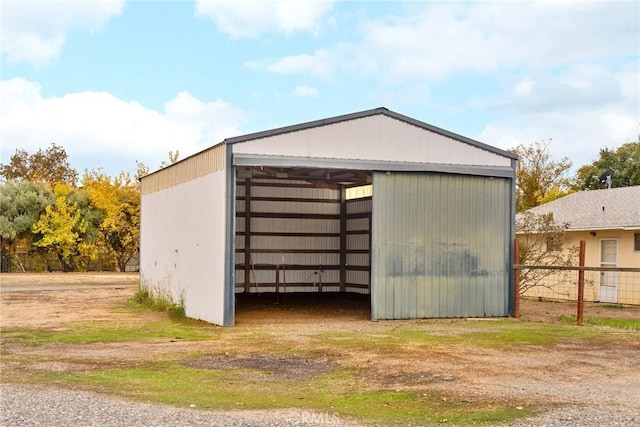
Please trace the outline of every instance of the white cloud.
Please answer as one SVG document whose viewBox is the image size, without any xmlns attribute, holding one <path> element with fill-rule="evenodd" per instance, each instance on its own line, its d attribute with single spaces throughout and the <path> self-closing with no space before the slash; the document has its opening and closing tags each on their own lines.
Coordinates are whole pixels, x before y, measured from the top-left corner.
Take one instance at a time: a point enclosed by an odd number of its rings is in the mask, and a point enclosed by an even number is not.
<svg viewBox="0 0 640 427">
<path fill-rule="evenodd" d="M 319 50 L 310 55 L 306 54 L 290 56 L 281 59 L 265 66 L 266 70 L 278 73 L 289 74 L 301 73 L 324 79 L 334 76 L 334 59 L 328 51 L 324 50 Z"/>
<path fill-rule="evenodd" d="M 605 147 L 614 148 L 626 142 L 636 140 L 640 130 L 637 118 L 610 106 L 599 108 L 562 113 L 542 111 L 519 116 L 515 119 L 499 120 L 489 124 L 478 134 L 477 139 L 492 145 L 507 149 L 522 144 L 551 139 L 550 152 L 553 158 L 557 159 L 567 156 L 573 163 L 574 169 L 591 162 L 596 159 L 600 149 Z"/>
<path fill-rule="evenodd" d="M 314 0 L 310 1 L 290 0 L 196 0 L 196 14 L 201 17 L 210 18 L 221 32 L 237 38 L 244 37 L 253 37 L 266 33 L 278 33 L 291 34 L 295 32 L 305 32 L 316 33 L 326 24 L 330 24 L 330 19 L 326 18 L 332 7 L 332 1 L 326 1 Z"/>
<path fill-rule="evenodd" d="M 183 90 L 175 98 L 164 105 L 166 118 L 172 122 L 185 127 L 195 134 L 193 140 L 201 145 L 213 145 L 222 141 L 225 137 L 235 136 L 239 133 L 237 125 L 244 121 L 244 114 L 226 102 L 220 99 L 206 103 L 199 100 Z"/>
<path fill-rule="evenodd" d="M 65 40 L 65 34 L 70 30 L 76 28 L 87 28 L 91 30 L 96 30 L 100 28 L 111 18 L 121 14 L 125 0 L 94 1 L 76 0 L 43 0 L 39 1 L 29 0 L 22 1 L 8 0 L 3 2 L 0 18 L 0 28 L 2 43 L 2 54 L 8 63 L 12 63 L 25 61 L 40 66 L 46 64 L 59 55 Z"/>
<path fill-rule="evenodd" d="M 186 92 L 181 92 L 172 100 L 166 103 L 162 112 L 148 109 L 136 102 L 122 100 L 106 92 L 85 92 L 71 93 L 61 97 L 42 97 L 40 85 L 20 78 L 0 82 L 0 95 L 3 100 L 0 116 L 0 138 L 3 143 L 2 159 L 5 163 L 17 148 L 33 152 L 54 142 L 65 148 L 74 167 L 80 171 L 104 166 L 110 173 L 135 169 L 135 160 L 140 160 L 153 169 L 166 159 L 169 151 L 179 151 L 182 158 L 215 144 L 227 137 L 239 135 L 238 127 L 244 120 L 244 115 L 241 111 L 221 100 L 202 102 Z"/>
<path fill-rule="evenodd" d="M 452 74 L 466 72 L 486 73 L 513 68 L 557 66 L 577 62 L 586 62 L 596 59 L 637 54 L 639 49 L 637 36 L 639 28 L 638 16 L 640 6 L 634 2 L 483 2 L 477 3 L 449 2 L 413 5 L 410 13 L 370 21 L 362 24 L 364 36 L 356 50 L 363 59 L 375 58 L 375 72 L 384 78 L 394 81 L 408 78 L 437 80 L 448 79 Z M 370 64 L 363 68 L 370 69 Z"/>
<path fill-rule="evenodd" d="M 510 119 L 501 119 L 487 125 L 477 138 L 483 141 L 506 149 L 522 143 L 552 139 L 551 152 L 556 158 L 567 156 L 573 161 L 575 167 L 590 163 L 596 158 L 600 149 L 605 147 L 614 148 L 625 142 L 635 140 L 640 132 L 640 82 L 638 78 L 640 63 L 632 60 L 623 68 L 616 71 L 596 66 L 582 66 L 568 67 L 562 74 L 552 75 L 545 73 L 535 76 L 527 76 L 515 82 L 502 94 L 470 102 L 477 108 L 492 111 Z"/>
<path fill-rule="evenodd" d="M 632 87 L 632 82 L 625 77 L 627 72 L 614 71 L 600 66 L 578 66 L 567 67 L 562 73 L 539 72 L 535 74 L 530 74 L 520 77 L 519 81 L 514 82 L 512 87 L 506 89 L 506 93 L 496 94 L 483 99 L 471 100 L 469 104 L 480 108 L 501 109 L 512 112 L 525 113 L 537 111 L 566 111 L 570 109 L 582 109 L 599 108 L 605 105 L 617 103 L 625 103 L 627 97 L 635 98 L 638 102 L 638 84 Z"/>
<path fill-rule="evenodd" d="M 316 88 L 308 86 L 299 86 L 294 89 L 291 94 L 292 96 L 299 97 L 316 97 L 318 96 L 318 92 Z"/>
<path fill-rule="evenodd" d="M 424 81 L 441 82 L 462 73 L 490 74 L 528 68 L 562 67 L 571 64 L 637 56 L 640 46 L 638 37 L 640 4 L 636 2 L 542 2 L 409 2 L 397 7 L 398 13 L 362 21 L 355 26 L 359 32 L 358 39 L 318 49 L 314 52 L 285 57 L 264 66 L 264 61 L 254 61 L 252 65 L 275 72 L 297 73 L 325 77 L 327 73 L 348 72 L 352 74 L 372 76 L 386 83 L 404 84 Z M 311 64 L 320 64 L 326 71 L 319 72 Z"/>
</svg>

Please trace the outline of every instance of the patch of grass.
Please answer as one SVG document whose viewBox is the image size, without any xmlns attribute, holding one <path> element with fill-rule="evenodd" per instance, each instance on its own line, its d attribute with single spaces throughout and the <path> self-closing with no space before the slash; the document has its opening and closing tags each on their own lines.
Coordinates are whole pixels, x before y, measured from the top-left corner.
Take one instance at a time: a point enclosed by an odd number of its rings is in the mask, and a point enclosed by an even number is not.
<svg viewBox="0 0 640 427">
<path fill-rule="evenodd" d="M 206 327 L 188 322 L 182 322 L 169 319 L 162 319 L 148 322 L 138 325 L 114 325 L 108 322 L 83 322 L 69 324 L 64 330 L 30 329 L 2 329 L 3 342 L 10 342 L 30 346 L 35 346 L 47 344 L 72 344 L 104 342 L 132 341 L 150 339 L 169 339 L 202 340 L 213 338 L 217 336 L 217 332 L 213 326 Z"/>
<path fill-rule="evenodd" d="M 620 329 L 624 329 L 640 331 L 640 319 L 627 319 L 611 318 L 589 317 L 585 317 L 582 322 L 587 325 L 602 326 Z M 570 323 L 576 323 L 576 316 L 561 316 L 560 319 L 565 322 Z"/>
<path fill-rule="evenodd" d="M 313 409 L 330 415 L 335 419 L 350 418 L 372 421 L 383 425 L 434 424 L 448 422 L 457 425 L 479 425 L 508 421 L 532 414 L 533 409 L 517 409 L 508 404 L 493 404 L 450 401 L 440 395 L 391 390 L 363 391 L 364 385 L 354 380 L 347 371 L 320 376 L 308 381 L 273 379 L 251 380 L 251 370 L 211 370 L 191 368 L 176 362 L 163 362 L 134 367 L 79 374 L 48 373 L 45 380 L 58 384 L 63 384 L 77 388 L 95 390 L 138 400 L 162 403 L 183 407 L 194 405 L 199 408 L 213 410 L 246 409 L 297 408 Z"/>
<path fill-rule="evenodd" d="M 575 337 L 575 331 L 568 327 L 561 325 L 557 325 L 509 322 L 502 322 L 499 324 L 493 324 L 490 331 L 485 330 L 474 332 L 468 332 L 460 335 L 461 339 L 468 343 L 482 347 L 504 348 L 515 347 L 520 347 L 524 345 L 547 346 L 554 345 L 565 338 L 570 337 Z"/>
<path fill-rule="evenodd" d="M 628 309 L 630 308 L 620 304 L 604 304 L 601 307 L 603 308 L 610 309 L 623 310 Z"/>
<path fill-rule="evenodd" d="M 131 303 L 145 309 L 162 312 L 167 312 L 171 318 L 186 318 L 185 313 L 184 304 L 178 304 L 174 302 L 167 297 L 159 296 L 154 296 L 146 289 L 140 288 L 131 299 Z"/>
<path fill-rule="evenodd" d="M 443 423 L 454 425 L 488 425 L 516 420 L 535 413 L 538 408 L 515 404 L 506 400 L 459 401 L 433 391 L 428 385 L 423 389 L 389 390 L 390 383 L 374 383 L 361 372 L 363 358 L 371 359 L 374 366 L 378 356 L 395 360 L 403 357 L 419 366 L 420 358 L 442 352 L 472 351 L 476 348 L 489 347 L 513 351 L 517 348 L 527 352 L 527 346 L 554 346 L 560 343 L 591 342 L 614 343 L 616 339 L 634 336 L 636 332 L 604 333 L 598 328 L 579 328 L 574 325 L 548 324 L 498 320 L 405 323 L 363 332 L 314 330 L 290 338 L 268 329 L 256 328 L 220 328 L 194 320 L 169 318 L 166 314 L 144 313 L 128 323 L 96 322 L 71 323 L 63 330 L 4 329 L 1 342 L 29 345 L 130 341 L 152 339 L 216 340 L 215 346 L 205 344 L 190 354 L 174 353 L 169 349 L 154 359 L 144 358 L 132 363 L 110 365 L 81 355 L 67 361 L 81 363 L 95 363 L 96 369 L 54 372 L 25 367 L 36 360 L 30 355 L 11 354 L 9 362 L 17 362 L 11 372 L 19 374 L 12 381 L 66 386 L 102 392 L 134 399 L 188 407 L 193 404 L 202 409 L 241 409 L 306 408 L 343 418 L 354 418 L 380 425 L 433 425 Z M 306 380 L 285 379 L 265 372 L 236 367 L 216 370 L 189 367 L 181 363 L 190 358 L 211 356 L 213 352 L 240 356 L 297 354 L 304 358 L 328 358 L 337 368 Z M 153 300 L 143 293 L 129 303 L 130 310 L 144 312 L 153 309 Z M 53 345 L 44 361 L 64 361 L 65 357 Z"/>
<path fill-rule="evenodd" d="M 498 348 L 514 348 L 528 345 L 541 346 L 551 346 L 563 341 L 580 339 L 587 340 L 601 338 L 597 331 L 587 331 L 567 325 L 500 321 L 483 321 L 481 322 L 464 322 L 464 328 L 460 327 L 461 323 L 442 326 L 438 325 L 439 330 L 433 331 L 428 323 L 423 323 L 418 327 L 400 328 L 377 334 L 362 334 L 354 332 L 326 333 L 318 336 L 319 339 L 340 347 L 366 350 L 374 346 L 378 351 L 397 351 L 403 347 L 422 346 L 434 347 L 459 345 Z M 442 327 L 446 328 L 444 333 Z"/>
</svg>

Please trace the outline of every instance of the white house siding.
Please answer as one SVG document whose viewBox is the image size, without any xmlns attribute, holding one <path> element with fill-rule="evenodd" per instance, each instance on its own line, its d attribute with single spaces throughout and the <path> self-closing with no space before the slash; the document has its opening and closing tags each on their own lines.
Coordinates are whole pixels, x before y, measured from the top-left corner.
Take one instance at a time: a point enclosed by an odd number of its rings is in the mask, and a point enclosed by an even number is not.
<svg viewBox="0 0 640 427">
<path fill-rule="evenodd" d="M 640 251 L 634 251 L 634 234 L 639 230 L 600 230 L 596 232 L 580 231 L 567 231 L 568 240 L 565 245 L 564 250 L 577 249 L 581 240 L 585 240 L 585 267 L 601 267 L 600 260 L 601 243 L 602 239 L 613 239 L 617 241 L 618 257 L 616 267 L 627 268 L 640 268 Z M 537 286 L 530 286 L 523 295 L 528 297 L 577 301 L 578 271 L 564 271 L 551 273 Z M 609 272 L 617 277 L 616 297 L 614 303 L 640 305 L 640 273 L 634 272 Z M 600 282 L 603 278 L 602 272 L 586 270 L 584 276 L 585 282 L 584 297 L 585 301 L 601 301 L 600 288 Z"/>
<path fill-rule="evenodd" d="M 141 286 L 149 290 L 153 295 L 170 298 L 175 302 L 184 304 L 186 316 L 220 325 L 224 324 L 225 249 L 226 181 L 226 174 L 219 157 L 213 155 L 203 167 L 203 159 L 194 157 L 171 168 L 157 172 L 142 180 L 141 225 Z M 218 155 L 222 156 L 225 150 L 219 150 Z M 168 180 L 163 174 L 170 175 Z"/>
<path fill-rule="evenodd" d="M 434 132 L 429 131 L 385 115 L 375 115 L 313 128 L 251 140 L 233 144 L 233 152 L 254 155 L 284 155 L 295 157 L 358 160 L 365 158 L 370 161 L 426 163 L 437 164 L 511 167 L 511 159 Z"/>
</svg>

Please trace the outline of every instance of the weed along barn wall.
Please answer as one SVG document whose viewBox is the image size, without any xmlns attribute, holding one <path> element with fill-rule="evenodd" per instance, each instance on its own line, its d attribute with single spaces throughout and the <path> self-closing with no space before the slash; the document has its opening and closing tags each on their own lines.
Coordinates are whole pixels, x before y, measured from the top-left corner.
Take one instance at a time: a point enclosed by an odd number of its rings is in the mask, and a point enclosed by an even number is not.
<svg viewBox="0 0 640 427">
<path fill-rule="evenodd" d="M 158 295 L 184 303 L 187 316 L 226 326 L 233 326 L 235 313 L 234 293 L 301 292 L 370 293 L 373 319 L 473 316 L 505 316 L 510 313 L 513 288 L 511 268 L 514 221 L 515 158 L 512 154 L 382 108 L 370 110 L 227 139 L 218 145 L 142 178 L 141 285 Z M 361 192 L 361 198 L 350 198 L 346 195 L 373 183 L 373 193 Z"/>
</svg>

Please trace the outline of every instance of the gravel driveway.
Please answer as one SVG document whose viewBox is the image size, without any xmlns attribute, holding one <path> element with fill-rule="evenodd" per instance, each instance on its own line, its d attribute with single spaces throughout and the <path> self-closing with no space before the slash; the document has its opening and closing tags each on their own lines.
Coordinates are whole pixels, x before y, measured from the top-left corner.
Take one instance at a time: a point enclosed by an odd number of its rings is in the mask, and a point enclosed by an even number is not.
<svg viewBox="0 0 640 427">
<path fill-rule="evenodd" d="M 334 414 L 306 411 L 298 409 L 267 410 L 207 411 L 196 409 L 183 409 L 165 405 L 141 403 L 89 392 L 53 389 L 39 387 L 8 384 L 1 384 L 0 393 L 2 411 L 0 417 L 0 425 L 7 427 L 44 426 L 52 427 L 95 426 L 105 427 L 180 426 L 232 426 L 237 427 L 262 426 L 359 426 Z"/>
<path fill-rule="evenodd" d="M 362 425 L 341 418 L 336 414 L 313 412 L 296 409 L 268 410 L 208 411 L 196 409 L 183 409 L 164 405 L 140 403 L 89 392 L 51 389 L 34 386 L 0 384 L 1 406 L 0 425 L 8 427 L 43 426 L 53 427 L 58 426 L 99 426 L 103 427 L 118 426 L 138 427 L 147 426 L 233 426 L 237 427 L 256 426 L 356 426 Z M 565 406 L 532 418 L 519 420 L 509 425 L 527 427 L 539 426 L 554 427 L 625 427 L 640 426 L 640 414 L 631 408 L 590 406 L 591 407 Z"/>
</svg>

